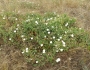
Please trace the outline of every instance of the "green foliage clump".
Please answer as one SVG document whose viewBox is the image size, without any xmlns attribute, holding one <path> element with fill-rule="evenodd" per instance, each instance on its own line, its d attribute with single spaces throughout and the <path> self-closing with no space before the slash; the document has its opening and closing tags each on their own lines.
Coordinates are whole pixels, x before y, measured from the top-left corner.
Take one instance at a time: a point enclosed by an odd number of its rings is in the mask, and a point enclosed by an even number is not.
<svg viewBox="0 0 90 70">
<path fill-rule="evenodd" d="M 54 55 L 58 52 L 68 51 L 70 48 L 79 47 L 89 47 L 90 45 L 89 40 L 90 42 L 89 34 L 84 30 L 79 28 L 75 26 L 75 19 L 73 18 L 71 18 L 64 14 L 65 15 L 59 15 L 51 13 L 52 14 L 46 14 L 42 16 L 43 15 L 35 14 L 29 14 L 21 17 L 23 18 L 23 19 L 21 23 L 16 23 L 12 25 L 9 29 L 9 31 L 8 31 L 4 29 L 4 32 L 1 26 L 0 29 L 0 37 L 2 37 L 8 45 L 16 45 L 21 49 L 23 54 L 27 60 L 27 61 L 32 63 L 32 64 L 36 62 L 34 61 L 38 61 L 39 63 L 43 63 L 43 61 L 48 62 L 46 61 L 52 62 L 54 58 Z"/>
</svg>

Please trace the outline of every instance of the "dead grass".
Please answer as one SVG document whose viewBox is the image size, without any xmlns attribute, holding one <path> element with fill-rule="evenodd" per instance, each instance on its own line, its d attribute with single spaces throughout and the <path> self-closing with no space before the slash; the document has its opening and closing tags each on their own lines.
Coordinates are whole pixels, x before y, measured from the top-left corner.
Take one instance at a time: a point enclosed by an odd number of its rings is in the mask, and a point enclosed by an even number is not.
<svg viewBox="0 0 90 70">
<path fill-rule="evenodd" d="M 13 47 L 4 46 L 0 47 L 1 48 L 0 53 L 0 57 L 1 55 L 0 60 L 0 70 L 27 70 L 27 68 L 25 60 L 23 56 L 19 50 L 14 47 L 16 46 Z"/>
<path fill-rule="evenodd" d="M 89 13 L 90 11 L 90 1 L 88 0 L 56 0 L 58 1 L 54 0 L 47 0 L 49 1 L 45 0 L 24 0 L 26 1 L 18 0 L 12 0 L 14 1 L 10 0 L 1 0 L 0 3 L 0 9 L 1 13 L 2 11 L 6 12 L 10 11 L 8 12 L 16 12 L 21 14 L 21 13 L 25 14 L 26 13 L 37 13 L 44 14 L 46 12 L 55 12 L 60 14 L 65 13 L 73 17 L 76 17 L 77 18 L 77 22 L 78 26 L 87 30 L 90 29 L 90 23 L 89 25 L 90 19 L 89 21 L 90 17 Z M 26 5 L 21 5 L 24 3 Z M 28 3 L 32 3 L 30 4 L 28 6 Z"/>
</svg>

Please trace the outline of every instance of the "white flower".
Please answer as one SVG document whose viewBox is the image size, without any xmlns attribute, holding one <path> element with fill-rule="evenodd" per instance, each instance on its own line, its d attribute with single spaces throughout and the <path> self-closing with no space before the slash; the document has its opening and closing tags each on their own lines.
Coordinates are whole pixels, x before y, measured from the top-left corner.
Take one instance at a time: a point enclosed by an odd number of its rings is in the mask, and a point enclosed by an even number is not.
<svg viewBox="0 0 90 70">
<path fill-rule="evenodd" d="M 24 52 L 23 50 L 22 55 Z"/>
<path fill-rule="evenodd" d="M 31 40 L 33 40 L 33 37 L 31 37 Z"/>
<path fill-rule="evenodd" d="M 42 53 L 45 53 L 45 49 L 44 48 Z"/>
<path fill-rule="evenodd" d="M 49 19 L 48 17 L 47 21 L 51 20 Z"/>
<path fill-rule="evenodd" d="M 44 44 L 39 45 L 42 47 L 43 45 Z"/>
<path fill-rule="evenodd" d="M 46 36 L 43 37 L 46 38 Z"/>
<path fill-rule="evenodd" d="M 14 30 L 14 33 L 16 33 L 16 30 Z"/>
<path fill-rule="evenodd" d="M 59 59 L 58 57 L 56 60 L 57 63 L 61 61 L 60 57 Z"/>
<path fill-rule="evenodd" d="M 81 30 L 83 28 L 78 28 Z"/>
<path fill-rule="evenodd" d="M 36 24 L 38 24 L 38 21 L 35 21 Z"/>
<path fill-rule="evenodd" d="M 17 24 L 17 28 L 19 25 L 20 24 Z"/>
<path fill-rule="evenodd" d="M 48 31 L 49 31 L 49 29 L 45 29 Z"/>
<path fill-rule="evenodd" d="M 56 52 L 59 52 L 59 50 L 56 50 Z"/>
<path fill-rule="evenodd" d="M 60 41 L 60 39 L 56 39 L 59 41 Z"/>
<path fill-rule="evenodd" d="M 62 37 L 58 37 L 61 39 L 62 39 Z"/>
<path fill-rule="evenodd" d="M 68 24 L 68 23 L 66 23 L 65 25 L 67 28 Z"/>
<path fill-rule="evenodd" d="M 8 39 L 11 40 L 11 38 Z"/>
<path fill-rule="evenodd" d="M 53 39 L 55 39 L 55 36 L 53 36 Z"/>
<path fill-rule="evenodd" d="M 50 32 L 47 33 L 50 34 Z"/>
<path fill-rule="evenodd" d="M 51 27 L 54 28 L 54 26 Z"/>
<path fill-rule="evenodd" d="M 63 48 L 64 47 L 67 45 L 63 44 Z"/>
<path fill-rule="evenodd" d="M 48 23 L 44 23 L 47 25 L 48 25 Z"/>
<path fill-rule="evenodd" d="M 63 47 L 67 46 L 66 45 L 64 41 L 62 40 Z"/>
<path fill-rule="evenodd" d="M 15 29 L 18 30 L 18 28 Z"/>
<path fill-rule="evenodd" d="M 22 39 L 24 36 L 25 35 L 21 35 Z"/>
<path fill-rule="evenodd" d="M 51 21 L 53 18 L 50 18 Z"/>
<path fill-rule="evenodd" d="M 26 22 L 30 22 L 30 19 L 27 19 Z"/>
<path fill-rule="evenodd" d="M 38 61 L 35 62 L 38 63 Z"/>
<path fill-rule="evenodd" d="M 52 41 L 50 41 L 50 44 L 52 44 Z"/>
<path fill-rule="evenodd" d="M 67 33 L 65 30 L 65 35 Z"/>
<path fill-rule="evenodd" d="M 65 44 L 65 43 L 62 39 L 62 43 Z"/>
<path fill-rule="evenodd" d="M 74 37 L 73 33 L 72 35 L 71 33 L 71 37 Z"/>
<path fill-rule="evenodd" d="M 14 20 L 19 20 L 17 18 Z"/>
<path fill-rule="evenodd" d="M 63 50 L 64 49 L 60 49 L 61 53 Z"/>
<path fill-rule="evenodd" d="M 23 38 L 23 42 L 24 41 L 27 39 Z"/>
<path fill-rule="evenodd" d="M 6 19 L 4 15 L 3 19 Z"/>
<path fill-rule="evenodd" d="M 26 48 L 26 52 L 28 52 L 28 48 Z"/>
</svg>

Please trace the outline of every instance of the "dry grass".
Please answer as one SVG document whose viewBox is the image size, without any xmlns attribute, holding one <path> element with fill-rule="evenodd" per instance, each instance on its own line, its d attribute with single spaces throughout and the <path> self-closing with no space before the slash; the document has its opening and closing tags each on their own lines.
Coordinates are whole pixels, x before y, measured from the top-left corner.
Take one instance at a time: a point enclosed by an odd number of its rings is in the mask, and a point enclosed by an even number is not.
<svg viewBox="0 0 90 70">
<path fill-rule="evenodd" d="M 45 0 L 22 0 L 24 1 L 20 0 L 12 0 L 14 1 L 10 0 L 0 0 L 0 9 L 1 13 L 3 11 L 8 12 L 6 11 L 13 12 L 24 13 L 22 14 L 27 13 L 38 13 L 42 14 L 46 12 L 55 12 L 61 14 L 61 13 L 65 13 L 73 17 L 76 17 L 77 18 L 78 26 L 82 28 L 84 28 L 88 30 L 90 27 L 89 28 L 90 24 L 89 25 L 90 19 L 89 21 L 90 17 L 90 13 L 89 15 L 90 9 L 90 3 L 89 5 L 90 1 L 88 0 L 56 0 L 58 1 L 54 0 L 47 0 L 49 1 Z"/>
<path fill-rule="evenodd" d="M 27 70 L 27 68 L 25 60 L 23 56 L 19 50 L 12 46 L 11 47 L 9 46 L 10 47 L 5 46 L 1 46 L 3 47 L 0 47 L 1 51 L 0 49 L 0 57 L 1 55 L 0 60 L 0 70 Z"/>
</svg>

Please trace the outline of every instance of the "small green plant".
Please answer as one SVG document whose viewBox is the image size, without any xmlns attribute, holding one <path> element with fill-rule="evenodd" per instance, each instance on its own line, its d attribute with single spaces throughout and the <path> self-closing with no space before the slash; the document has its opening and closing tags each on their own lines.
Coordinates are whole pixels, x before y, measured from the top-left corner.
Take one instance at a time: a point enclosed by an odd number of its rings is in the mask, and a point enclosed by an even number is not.
<svg viewBox="0 0 90 70">
<path fill-rule="evenodd" d="M 42 65 L 46 63 L 47 62 L 54 62 L 54 57 L 57 52 L 60 52 L 67 51 L 71 48 L 80 47 L 86 47 L 90 46 L 89 40 L 90 42 L 89 34 L 84 30 L 79 28 L 75 26 L 75 19 L 73 18 L 68 17 L 66 14 L 62 15 L 58 15 L 53 13 L 49 13 L 48 15 L 46 12 L 46 14 L 42 16 L 43 15 L 35 14 L 28 14 L 24 16 L 20 17 L 23 18 L 22 22 L 20 23 L 16 23 L 12 25 L 9 29 L 9 31 L 1 31 L 4 29 L 0 28 L 1 32 L 0 36 L 4 38 L 7 43 L 7 44 L 12 45 L 16 45 L 21 49 L 22 53 L 25 57 L 28 63 L 29 62 L 33 64 L 42 64 Z"/>
</svg>

